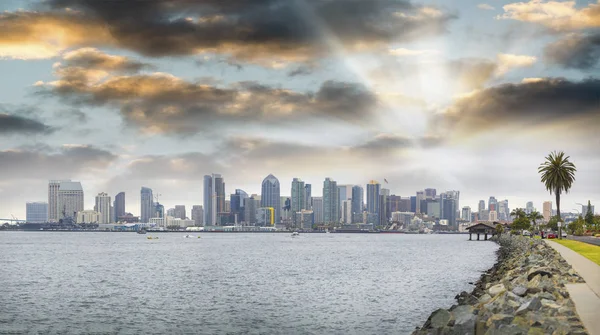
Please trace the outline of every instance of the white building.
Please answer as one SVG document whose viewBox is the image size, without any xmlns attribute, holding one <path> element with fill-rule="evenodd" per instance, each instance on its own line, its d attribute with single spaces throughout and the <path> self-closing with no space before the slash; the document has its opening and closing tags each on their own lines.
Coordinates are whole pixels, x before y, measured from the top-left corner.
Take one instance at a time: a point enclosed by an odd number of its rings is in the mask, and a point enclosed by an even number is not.
<svg viewBox="0 0 600 335">
<path fill-rule="evenodd" d="M 296 220 L 295 218 L 296 226 L 299 228 L 307 230 L 311 230 L 314 222 L 314 212 L 311 210 L 305 210 L 303 209 L 299 212 L 295 212 Z"/>
<path fill-rule="evenodd" d="M 352 222 L 352 200 L 343 200 L 341 203 L 341 210 L 342 208 L 340 222 L 343 224 L 351 224 Z"/>
<path fill-rule="evenodd" d="M 315 224 L 322 224 L 323 222 L 323 197 L 313 197 L 312 199 L 313 203 L 314 219 Z"/>
<path fill-rule="evenodd" d="M 76 219 L 77 213 L 84 210 L 84 193 L 80 182 L 65 181 L 61 181 L 59 185 L 58 194 L 58 207 L 59 219 L 71 218 Z"/>
<path fill-rule="evenodd" d="M 498 212 L 496 211 L 490 211 L 489 214 L 489 220 L 487 221 L 491 222 L 498 221 Z"/>
<path fill-rule="evenodd" d="M 99 193 L 95 199 L 95 210 L 101 214 L 100 221 L 99 223 L 104 224 L 112 223 L 111 206 L 111 197 L 106 193 Z"/>
<path fill-rule="evenodd" d="M 77 223 L 94 224 L 98 224 L 100 223 L 102 218 L 101 219 L 102 214 L 96 211 L 92 210 L 85 210 L 77 212 L 76 221 Z"/>
<path fill-rule="evenodd" d="M 59 208 L 58 193 L 60 186 L 60 182 L 70 182 L 70 180 L 50 180 L 48 186 L 48 207 L 47 220 L 50 222 L 57 222 L 61 218 Z"/>
<path fill-rule="evenodd" d="M 471 208 L 468 206 L 466 206 L 462 208 L 462 213 L 461 217 L 463 220 L 467 220 L 467 221 L 471 222 L 471 213 L 472 215 Z"/>
<path fill-rule="evenodd" d="M 26 221 L 29 223 L 44 223 L 48 221 L 48 203 L 44 202 L 26 202 Z"/>
</svg>

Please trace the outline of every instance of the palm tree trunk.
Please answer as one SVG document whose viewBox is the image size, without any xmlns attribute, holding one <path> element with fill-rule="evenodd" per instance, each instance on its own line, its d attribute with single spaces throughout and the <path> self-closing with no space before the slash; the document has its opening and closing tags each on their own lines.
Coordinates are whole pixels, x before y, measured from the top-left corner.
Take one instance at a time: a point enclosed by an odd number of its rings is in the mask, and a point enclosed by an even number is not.
<svg viewBox="0 0 600 335">
<path fill-rule="evenodd" d="M 561 223 L 560 204 L 560 189 L 557 188 L 556 193 L 555 191 L 556 197 L 557 208 L 558 224 L 558 238 L 561 239 L 562 239 L 561 229 L 562 224 Z"/>
</svg>

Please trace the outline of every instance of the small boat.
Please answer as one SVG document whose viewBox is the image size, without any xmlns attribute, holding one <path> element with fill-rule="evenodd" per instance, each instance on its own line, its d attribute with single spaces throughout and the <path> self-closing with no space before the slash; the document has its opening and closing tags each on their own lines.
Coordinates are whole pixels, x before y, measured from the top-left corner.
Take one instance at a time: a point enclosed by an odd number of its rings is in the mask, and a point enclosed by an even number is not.
<svg viewBox="0 0 600 335">
<path fill-rule="evenodd" d="M 147 233 L 143 228 L 142 230 L 138 230 L 137 233 L 140 234 L 146 234 Z"/>
<path fill-rule="evenodd" d="M 147 239 L 151 239 L 150 240 L 154 238 L 150 236 L 148 236 Z"/>
<path fill-rule="evenodd" d="M 184 238 L 192 238 L 195 236 L 189 235 L 185 235 Z"/>
<path fill-rule="evenodd" d="M 291 235 L 292 237 L 295 236 L 299 236 L 299 232 L 293 232 Z"/>
</svg>

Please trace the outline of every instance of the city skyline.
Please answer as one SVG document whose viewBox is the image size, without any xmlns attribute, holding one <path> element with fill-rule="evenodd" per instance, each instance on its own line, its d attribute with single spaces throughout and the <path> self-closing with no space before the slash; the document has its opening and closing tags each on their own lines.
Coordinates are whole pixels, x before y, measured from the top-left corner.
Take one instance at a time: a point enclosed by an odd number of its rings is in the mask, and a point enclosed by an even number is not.
<svg viewBox="0 0 600 335">
<path fill-rule="evenodd" d="M 260 180 L 271 173 L 281 181 L 280 195 L 292 195 L 289 181 L 296 177 L 312 185 L 311 194 L 322 197 L 322 181 L 329 176 L 340 185 L 366 185 L 369 180 L 387 181 L 392 194 L 407 196 L 430 187 L 461 191 L 461 204 L 472 206 L 491 195 L 523 208 L 529 200 L 539 209 L 544 201 L 553 200 L 541 183 L 536 169 L 550 151 L 563 149 L 577 167 L 576 180 L 569 194 L 562 197 L 567 212 L 578 203 L 600 201 L 597 131 L 600 127 L 600 85 L 595 32 L 587 28 L 595 28 L 597 1 L 496 0 L 483 7 L 481 0 L 447 1 L 406 0 L 372 1 L 321 0 L 248 2 L 178 1 L 7 0 L 0 2 L 0 26 L 5 28 L 0 36 L 0 106 L 0 218 L 25 217 L 25 202 L 45 201 L 48 180 L 73 179 L 85 185 L 84 209 L 94 208 L 94 196 L 105 191 L 113 200 L 118 191 L 127 193 L 127 211 L 138 214 L 140 187 L 145 186 L 162 195 L 161 203 L 186 206 L 187 210 L 203 202 L 203 176 L 218 173 L 225 177 L 228 196 L 236 188 L 260 195 Z M 140 17 L 124 26 L 118 19 L 122 14 L 137 13 Z"/>
</svg>

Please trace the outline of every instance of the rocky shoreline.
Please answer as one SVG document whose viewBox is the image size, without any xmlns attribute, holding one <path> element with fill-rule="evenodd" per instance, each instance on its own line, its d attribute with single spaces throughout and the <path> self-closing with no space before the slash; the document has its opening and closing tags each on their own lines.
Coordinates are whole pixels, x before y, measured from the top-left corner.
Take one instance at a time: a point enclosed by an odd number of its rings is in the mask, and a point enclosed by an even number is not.
<svg viewBox="0 0 600 335">
<path fill-rule="evenodd" d="M 471 293 L 463 292 L 456 296 L 457 304 L 448 309 L 439 309 L 433 312 L 422 328 L 415 330 L 412 335 L 440 334 L 587 334 L 585 329 L 576 312 L 575 307 L 564 284 L 571 283 L 580 283 L 585 282 L 556 251 L 540 240 L 505 234 L 500 237 L 493 238 L 500 246 L 497 263 L 489 270 L 481 276 Z"/>
</svg>

